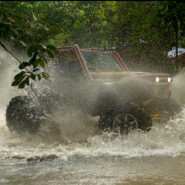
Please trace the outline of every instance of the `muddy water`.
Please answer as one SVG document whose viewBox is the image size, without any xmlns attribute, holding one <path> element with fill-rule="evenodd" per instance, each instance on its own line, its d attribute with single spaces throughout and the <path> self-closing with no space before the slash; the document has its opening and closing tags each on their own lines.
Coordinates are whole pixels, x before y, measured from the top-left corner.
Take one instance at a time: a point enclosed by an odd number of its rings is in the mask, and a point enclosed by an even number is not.
<svg viewBox="0 0 185 185">
<path fill-rule="evenodd" d="M 185 184 L 185 109 L 183 112 L 174 119 L 165 124 L 155 124 L 150 133 L 133 132 L 126 136 L 116 136 L 111 133 L 100 133 L 91 126 L 96 124 L 96 120 L 89 121 L 87 126 L 89 133 L 85 132 L 80 122 L 74 123 L 79 126 L 81 130 L 76 129 L 77 135 L 74 131 L 67 130 L 69 137 L 61 135 L 59 132 L 49 131 L 44 128 L 37 136 L 28 135 L 21 138 L 14 135 L 9 132 L 5 124 L 2 114 L 1 113 L 0 136 L 0 184 L 12 184 L 16 185 L 25 184 L 76 184 L 152 184 Z M 75 136 L 71 138 L 70 134 Z"/>
<path fill-rule="evenodd" d="M 172 120 L 165 124 L 155 124 L 150 132 L 144 133 L 135 131 L 125 136 L 116 136 L 111 133 L 100 133 L 97 127 L 97 118 L 93 119 L 87 115 L 83 115 L 77 110 L 75 115 L 65 115 L 65 117 L 61 117 L 60 112 L 55 115 L 58 125 L 57 127 L 50 126 L 43 126 L 38 135 L 27 135 L 23 137 L 19 137 L 9 132 L 5 120 L 5 109 L 11 97 L 24 92 L 20 92 L 6 85 L 12 83 L 15 67 L 7 68 L 7 64 L 3 67 L 1 62 L 0 79 L 0 94 L 1 98 L 0 103 L 0 184 L 15 185 L 52 185 L 65 184 L 69 185 L 74 184 L 129 184 L 134 185 L 163 184 L 174 185 L 185 184 L 185 109 Z M 6 61 L 8 56 L 0 54 L 1 61 Z"/>
</svg>

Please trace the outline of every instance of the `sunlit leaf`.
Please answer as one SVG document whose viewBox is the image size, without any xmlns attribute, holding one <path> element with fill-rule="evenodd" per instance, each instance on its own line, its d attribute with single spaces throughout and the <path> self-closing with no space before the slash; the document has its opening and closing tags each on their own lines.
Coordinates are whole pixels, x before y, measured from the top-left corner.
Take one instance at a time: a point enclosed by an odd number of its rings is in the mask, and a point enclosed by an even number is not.
<svg viewBox="0 0 185 185">
<path fill-rule="evenodd" d="M 42 68 L 46 67 L 45 66 L 45 64 L 43 60 L 41 60 L 40 63 L 39 63 Z"/>
</svg>

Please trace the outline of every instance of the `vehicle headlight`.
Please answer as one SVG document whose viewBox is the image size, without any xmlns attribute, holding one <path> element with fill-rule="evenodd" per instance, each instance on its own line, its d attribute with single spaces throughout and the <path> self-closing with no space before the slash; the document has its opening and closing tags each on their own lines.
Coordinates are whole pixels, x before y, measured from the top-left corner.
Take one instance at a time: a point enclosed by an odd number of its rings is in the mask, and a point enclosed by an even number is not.
<svg viewBox="0 0 185 185">
<path fill-rule="evenodd" d="M 165 83 L 168 82 L 169 83 L 173 81 L 174 80 L 170 77 L 156 77 L 155 80 L 156 83 L 161 82 L 161 83 Z"/>
<path fill-rule="evenodd" d="M 170 82 L 172 82 L 172 78 L 170 77 L 168 77 L 167 81 Z"/>
<path fill-rule="evenodd" d="M 159 80 L 159 77 L 156 77 L 155 81 L 158 82 L 159 82 L 160 78 Z"/>
</svg>

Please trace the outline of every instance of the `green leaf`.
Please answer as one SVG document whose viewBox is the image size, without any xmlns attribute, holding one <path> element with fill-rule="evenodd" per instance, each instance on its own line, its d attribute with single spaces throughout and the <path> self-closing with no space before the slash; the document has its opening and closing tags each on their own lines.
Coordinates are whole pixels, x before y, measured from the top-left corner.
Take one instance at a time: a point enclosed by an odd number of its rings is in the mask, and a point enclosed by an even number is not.
<svg viewBox="0 0 185 185">
<path fill-rule="evenodd" d="M 14 33 L 17 37 L 19 34 L 17 31 L 18 30 L 15 30 L 10 24 L 10 28 Z"/>
<path fill-rule="evenodd" d="M 30 74 L 31 79 L 35 80 L 36 79 L 36 75 L 32 73 L 31 76 Z"/>
<path fill-rule="evenodd" d="M 28 62 L 23 62 L 19 65 L 19 69 L 21 69 L 21 70 L 30 65 L 29 64 Z"/>
<path fill-rule="evenodd" d="M 19 81 L 13 81 L 11 85 L 12 86 L 16 86 L 21 82 Z"/>
<path fill-rule="evenodd" d="M 33 56 L 30 60 L 29 62 L 31 66 L 32 64 L 33 66 L 34 61 L 35 61 L 38 54 L 38 52 L 36 51 Z"/>
<path fill-rule="evenodd" d="M 47 59 L 43 56 L 43 60 L 47 65 L 48 63 Z"/>
<path fill-rule="evenodd" d="M 39 74 L 38 73 L 37 77 L 40 82 L 41 79 L 41 75 Z"/>
<path fill-rule="evenodd" d="M 29 85 L 29 77 L 28 77 L 24 80 L 27 85 Z"/>
<path fill-rule="evenodd" d="M 39 63 L 40 65 L 41 59 L 37 59 L 33 62 L 32 66 L 33 64 L 33 68 L 34 68 L 38 67 Z"/>
<path fill-rule="evenodd" d="M 46 51 L 51 58 L 54 58 L 54 56 L 51 50 L 50 49 L 46 49 Z"/>
<path fill-rule="evenodd" d="M 41 52 L 45 52 L 46 48 L 47 47 L 43 45 L 39 45 L 38 48 L 40 51 Z"/>
<path fill-rule="evenodd" d="M 33 52 L 35 52 L 37 48 L 35 47 L 37 46 L 32 46 L 34 45 L 30 46 L 27 50 L 27 53 L 28 57 L 31 57 Z"/>
<path fill-rule="evenodd" d="M 47 47 L 45 47 L 54 51 L 57 50 L 55 46 L 51 45 L 47 45 Z"/>
<path fill-rule="evenodd" d="M 41 72 L 42 78 L 48 79 L 49 75 L 48 74 L 43 72 L 42 74 Z"/>
<path fill-rule="evenodd" d="M 20 81 L 24 78 L 25 74 L 25 71 L 21 71 L 21 72 L 17 74 L 14 78 L 15 81 Z"/>
<path fill-rule="evenodd" d="M 25 86 L 25 81 L 21 82 L 18 86 L 18 88 L 23 89 Z"/>
<path fill-rule="evenodd" d="M 42 61 L 41 59 L 40 63 L 39 63 L 42 68 L 46 67 L 45 66 L 43 59 Z"/>
<path fill-rule="evenodd" d="M 37 68 L 32 71 L 35 72 L 39 70 L 38 68 Z"/>
</svg>

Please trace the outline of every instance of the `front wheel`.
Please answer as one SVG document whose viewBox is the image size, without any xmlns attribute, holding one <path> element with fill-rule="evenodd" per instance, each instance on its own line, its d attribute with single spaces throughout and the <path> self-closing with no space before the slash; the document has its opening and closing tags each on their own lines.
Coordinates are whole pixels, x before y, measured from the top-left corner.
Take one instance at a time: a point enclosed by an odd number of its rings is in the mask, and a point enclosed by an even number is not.
<svg viewBox="0 0 185 185">
<path fill-rule="evenodd" d="M 113 125 L 112 128 L 113 132 L 124 133 L 129 133 L 131 130 L 138 129 L 138 122 L 137 118 L 133 116 L 133 115 L 129 113 L 123 113 L 125 112 L 118 114 L 113 121 Z"/>
<path fill-rule="evenodd" d="M 151 117 L 147 111 L 142 107 L 136 104 L 132 103 L 130 104 L 128 104 L 126 108 L 118 108 L 114 110 L 116 111 L 111 113 L 111 114 L 107 112 L 107 113 L 100 116 L 100 121 L 99 119 L 100 127 L 101 128 L 105 129 L 104 130 L 108 128 L 114 132 L 118 132 L 123 134 L 123 133 L 127 134 L 132 130 L 139 129 L 145 131 L 150 131 L 150 130 L 152 126 L 152 121 Z"/>
</svg>

